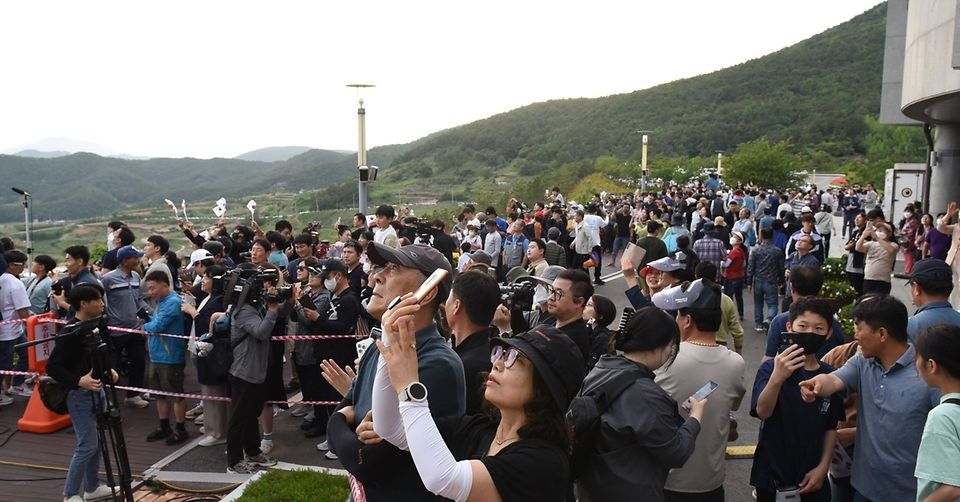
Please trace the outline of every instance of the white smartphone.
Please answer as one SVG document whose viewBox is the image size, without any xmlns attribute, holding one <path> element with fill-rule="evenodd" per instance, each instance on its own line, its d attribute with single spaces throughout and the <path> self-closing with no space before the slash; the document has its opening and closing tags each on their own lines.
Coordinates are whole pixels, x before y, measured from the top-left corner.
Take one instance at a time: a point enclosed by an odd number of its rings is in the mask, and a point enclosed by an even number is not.
<svg viewBox="0 0 960 502">
<path fill-rule="evenodd" d="M 704 399 L 714 392 L 718 388 L 718 384 L 712 381 L 708 381 L 705 385 L 701 387 L 698 391 L 691 396 L 695 401 L 700 401 Z"/>
<path fill-rule="evenodd" d="M 374 342 L 374 338 L 370 337 L 356 342 L 356 346 L 358 357 L 358 359 L 362 359 L 365 352 Z"/>
</svg>

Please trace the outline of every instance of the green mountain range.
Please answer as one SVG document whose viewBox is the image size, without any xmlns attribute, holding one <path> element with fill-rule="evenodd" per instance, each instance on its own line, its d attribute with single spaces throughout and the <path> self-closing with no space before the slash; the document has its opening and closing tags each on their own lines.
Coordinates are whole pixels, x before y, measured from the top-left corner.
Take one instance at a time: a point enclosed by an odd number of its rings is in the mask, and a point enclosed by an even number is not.
<svg viewBox="0 0 960 502">
<path fill-rule="evenodd" d="M 650 155 L 693 156 L 733 150 L 739 144 L 766 136 L 771 141 L 789 140 L 800 149 L 841 157 L 864 152 L 863 140 L 869 130 L 864 118 L 879 113 L 886 6 L 885 2 L 838 26 L 775 53 L 722 70 L 629 93 L 593 99 L 566 99 L 537 103 L 427 136 L 407 145 L 393 145 L 371 149 L 368 164 L 381 166 L 381 178 L 371 186 L 370 205 L 397 201 L 398 194 L 423 199 L 474 198 L 508 190 L 517 182 L 550 172 L 564 164 L 605 156 L 638 159 L 642 145 L 638 130 L 650 130 Z M 329 208 L 349 206 L 356 189 L 356 154 L 313 149 L 281 162 L 252 162 L 234 159 L 156 159 L 132 161 L 80 153 L 50 160 L 0 155 L 0 172 L 8 183 L 33 193 L 37 219 L 64 219 L 115 214 L 118 210 L 162 206 L 164 198 L 208 201 L 221 197 L 241 197 L 268 192 L 296 193 L 326 188 L 322 192 L 301 194 L 302 207 Z M 18 221 L 23 215 L 17 194 L 0 191 L 0 221 Z"/>
</svg>

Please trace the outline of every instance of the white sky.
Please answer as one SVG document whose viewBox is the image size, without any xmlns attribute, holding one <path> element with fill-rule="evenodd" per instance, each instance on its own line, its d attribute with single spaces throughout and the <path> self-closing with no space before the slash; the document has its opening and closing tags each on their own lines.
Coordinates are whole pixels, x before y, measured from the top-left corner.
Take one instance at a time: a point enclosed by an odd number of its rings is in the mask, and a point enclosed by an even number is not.
<svg viewBox="0 0 960 502">
<path fill-rule="evenodd" d="M 377 84 L 362 95 L 367 106 L 367 147 L 412 141 L 431 133 L 536 102 L 560 98 L 595 97 L 628 92 L 734 65 L 779 50 L 852 18 L 877 4 L 877 0 L 809 0 L 798 2 L 762 0 L 608 1 L 372 1 L 314 1 L 270 2 L 127 2 L 1 2 L 0 12 L 0 150 L 55 136 L 95 142 L 126 154 L 174 157 L 231 157 L 261 147 L 293 145 L 353 150 L 357 148 L 356 94 L 346 83 Z"/>
</svg>

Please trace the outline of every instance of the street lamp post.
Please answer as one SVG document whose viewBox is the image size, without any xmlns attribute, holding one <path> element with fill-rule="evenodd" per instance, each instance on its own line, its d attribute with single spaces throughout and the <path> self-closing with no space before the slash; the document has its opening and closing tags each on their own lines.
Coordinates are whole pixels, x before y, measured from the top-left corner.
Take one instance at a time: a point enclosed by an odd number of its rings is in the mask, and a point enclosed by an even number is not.
<svg viewBox="0 0 960 502">
<path fill-rule="evenodd" d="M 365 142 L 365 114 L 364 101 L 360 96 L 360 89 L 376 87 L 374 85 L 368 84 L 348 84 L 347 87 L 351 87 L 357 89 L 358 101 L 359 105 L 358 110 L 358 169 L 359 173 L 358 190 L 358 211 L 366 215 L 368 202 L 367 191 L 367 184 L 370 177 L 370 171 L 367 165 L 367 154 Z"/>
<path fill-rule="evenodd" d="M 641 170 L 641 193 L 646 192 L 646 183 L 648 174 L 647 165 L 647 157 L 648 135 L 654 131 L 642 130 L 637 132 L 638 134 L 642 134 L 642 147 Z"/>
<path fill-rule="evenodd" d="M 726 152 L 723 150 L 716 150 L 715 153 L 717 153 L 718 158 L 717 165 L 717 173 L 718 177 L 722 178 L 722 154 Z"/>
</svg>

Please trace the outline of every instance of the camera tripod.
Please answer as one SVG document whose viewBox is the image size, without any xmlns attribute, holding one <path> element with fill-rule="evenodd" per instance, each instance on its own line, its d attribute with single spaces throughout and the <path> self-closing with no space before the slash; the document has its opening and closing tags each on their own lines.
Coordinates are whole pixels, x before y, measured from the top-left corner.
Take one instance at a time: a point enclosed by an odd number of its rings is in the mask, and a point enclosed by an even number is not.
<svg viewBox="0 0 960 502">
<path fill-rule="evenodd" d="M 122 426 L 122 420 L 117 405 L 118 401 L 115 386 L 105 387 L 99 392 L 92 393 L 93 413 L 96 419 L 98 442 L 107 478 L 107 485 L 113 493 L 114 498 L 128 502 L 134 502 L 133 491 L 131 485 L 132 479 Z M 83 357 L 93 372 L 93 377 L 103 381 L 105 376 L 113 375 L 109 360 L 107 343 L 100 337 L 101 330 L 106 331 L 106 323 L 103 315 L 88 320 L 76 322 L 65 326 L 56 337 L 47 338 L 26 343 L 18 346 L 32 346 L 66 336 L 72 335 L 80 337 L 83 347 Z M 116 463 L 117 473 L 115 480 L 112 461 Z"/>
</svg>

